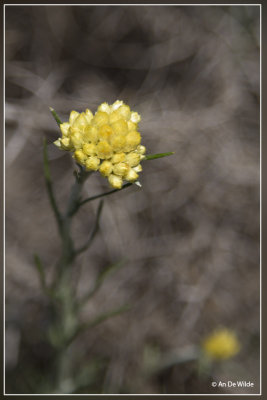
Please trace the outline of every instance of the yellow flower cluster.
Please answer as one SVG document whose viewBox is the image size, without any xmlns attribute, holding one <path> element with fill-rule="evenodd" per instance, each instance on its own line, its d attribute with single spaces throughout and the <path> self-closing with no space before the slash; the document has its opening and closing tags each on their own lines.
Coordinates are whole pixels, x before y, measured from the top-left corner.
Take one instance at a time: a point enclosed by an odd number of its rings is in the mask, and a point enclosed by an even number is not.
<svg viewBox="0 0 267 400">
<path fill-rule="evenodd" d="M 85 112 L 80 113 L 73 111 L 70 113 L 69 122 L 65 122 L 59 125 L 63 136 L 53 143 L 60 149 L 73 152 L 75 160 L 87 170 L 99 171 L 104 177 L 107 177 L 110 184 L 113 188 L 120 189 L 124 181 L 135 182 L 138 178 L 138 173 L 143 170 L 139 162 L 145 158 L 145 147 L 140 144 L 141 140 L 141 136 L 137 129 L 140 119 L 140 115 L 136 112 L 132 112 L 129 106 L 125 104 L 121 101 L 117 100 L 111 105 L 102 102 L 94 116 L 88 108 Z"/>
<path fill-rule="evenodd" d="M 205 339 L 203 343 L 203 349 L 208 356 L 214 359 L 223 360 L 227 359 L 232 357 L 238 353 L 240 349 L 240 345 L 239 341 L 234 332 L 224 328 L 214 332 Z"/>
</svg>

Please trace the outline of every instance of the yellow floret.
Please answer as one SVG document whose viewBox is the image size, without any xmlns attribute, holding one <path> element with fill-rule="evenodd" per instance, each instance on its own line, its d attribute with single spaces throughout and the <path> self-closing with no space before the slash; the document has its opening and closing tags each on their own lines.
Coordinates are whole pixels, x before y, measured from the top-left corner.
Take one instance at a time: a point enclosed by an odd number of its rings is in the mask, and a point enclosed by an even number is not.
<svg viewBox="0 0 267 400">
<path fill-rule="evenodd" d="M 81 164 L 84 164 L 85 160 L 87 159 L 87 157 L 83 152 L 82 150 L 76 150 L 74 154 L 74 156 L 77 162 Z"/>
<path fill-rule="evenodd" d="M 139 144 L 141 140 L 141 136 L 139 132 L 135 131 L 131 132 L 126 136 L 126 138 L 125 151 L 129 152 L 130 151 L 135 150 L 136 148 Z"/>
<path fill-rule="evenodd" d="M 105 141 L 100 141 L 97 146 L 97 153 L 99 157 L 103 159 L 107 159 L 111 157 L 112 155 L 112 149 L 110 145 Z"/>
<path fill-rule="evenodd" d="M 82 148 L 84 141 L 82 134 L 74 128 L 69 128 L 71 129 L 70 140 L 70 141 L 72 145 L 75 149 L 79 149 Z"/>
<path fill-rule="evenodd" d="M 83 146 L 83 151 L 86 155 L 91 156 L 95 155 L 96 153 L 96 146 L 94 144 L 90 143 L 85 143 Z"/>
<path fill-rule="evenodd" d="M 95 156 L 92 156 L 90 157 L 86 160 L 85 165 L 87 170 L 96 170 L 94 171 L 98 170 L 99 164 L 100 164 L 100 160 L 99 158 Z"/>
<path fill-rule="evenodd" d="M 63 139 L 59 138 L 57 140 L 53 142 L 59 149 L 63 149 L 61 145 L 61 140 Z"/>
<path fill-rule="evenodd" d="M 111 125 L 114 132 L 118 135 L 127 135 L 128 131 L 128 129 L 127 122 L 125 120 L 121 119 L 119 119 Z"/>
<path fill-rule="evenodd" d="M 98 111 L 104 112 L 108 114 L 111 112 L 111 109 L 108 103 L 105 102 L 103 103 L 98 107 Z"/>
<path fill-rule="evenodd" d="M 61 124 L 60 125 L 60 129 L 62 133 L 63 136 L 68 136 L 69 132 L 70 124 L 66 122 Z"/>
<path fill-rule="evenodd" d="M 111 112 L 109 116 L 109 123 L 112 124 L 119 120 L 120 118 L 121 120 L 121 116 L 118 110 Z"/>
<path fill-rule="evenodd" d="M 127 175 L 128 172 L 130 168 L 128 164 L 124 163 L 117 163 L 119 164 L 115 164 L 113 169 L 113 173 L 116 175 L 122 176 L 122 177 L 126 175 Z"/>
<path fill-rule="evenodd" d="M 61 145 L 64 150 L 70 150 L 72 147 L 70 139 L 71 138 L 65 137 L 61 139 Z"/>
<path fill-rule="evenodd" d="M 128 171 L 129 172 L 125 175 L 125 179 L 130 182 L 133 182 L 137 180 L 138 179 L 138 175 L 136 171 L 134 169 L 130 168 Z"/>
<path fill-rule="evenodd" d="M 137 146 L 137 147 L 136 151 L 140 154 L 142 155 L 145 154 L 146 150 L 145 146 L 141 145 Z"/>
<path fill-rule="evenodd" d="M 109 117 L 107 113 L 106 112 L 98 111 L 97 112 L 91 122 L 99 127 L 105 124 L 108 124 L 109 120 Z"/>
<path fill-rule="evenodd" d="M 99 168 L 99 170 L 102 175 L 107 177 L 108 176 L 112 173 L 113 168 L 113 164 L 109 161 L 103 161 Z"/>
<path fill-rule="evenodd" d="M 135 167 L 133 167 L 133 170 L 138 173 L 142 171 L 142 167 L 141 164 L 139 164 Z"/>
<path fill-rule="evenodd" d="M 73 123 L 79 115 L 80 114 L 76 111 L 71 111 L 70 115 L 69 120 L 70 125 L 74 124 Z"/>
<path fill-rule="evenodd" d="M 115 135 L 117 136 L 113 136 L 110 141 L 114 152 L 122 152 L 123 148 L 124 149 L 126 142 L 126 137 L 122 135 Z"/>
<path fill-rule="evenodd" d="M 88 142 L 97 143 L 99 137 L 98 134 L 98 128 L 96 126 L 92 125 L 89 125 L 84 128 L 83 137 L 84 137 L 84 141 Z"/>
<path fill-rule="evenodd" d="M 119 114 L 123 117 L 124 120 L 129 120 L 131 116 L 131 111 L 129 106 L 124 104 L 125 105 L 121 105 L 118 109 Z"/>
<path fill-rule="evenodd" d="M 86 125 L 88 125 L 88 122 L 85 114 L 84 112 L 82 113 L 78 116 L 77 117 L 73 123 L 72 126 L 75 127 L 80 128 L 78 129 L 83 130 Z"/>
<path fill-rule="evenodd" d="M 127 121 L 127 125 L 129 133 L 131 131 L 135 131 L 137 128 L 137 124 L 131 121 Z"/>
<path fill-rule="evenodd" d="M 132 152 L 130 153 L 128 153 L 126 157 L 126 160 L 130 167 L 134 167 L 138 165 L 140 161 L 140 157 L 141 158 L 139 154 Z"/>
<path fill-rule="evenodd" d="M 93 113 L 88 109 L 86 109 L 85 112 L 85 116 L 88 124 L 92 121 L 93 117 Z"/>
<path fill-rule="evenodd" d="M 111 160 L 112 163 L 114 164 L 126 161 L 126 157 L 125 153 L 117 153 L 116 155 L 115 153 Z"/>
<path fill-rule="evenodd" d="M 141 118 L 139 114 L 137 112 L 133 112 L 132 111 L 131 116 L 130 120 L 134 123 L 136 123 L 140 122 Z"/>
<path fill-rule="evenodd" d="M 119 100 L 117 100 L 112 104 L 111 108 L 113 111 L 116 110 L 123 105 L 123 101 Z"/>
<path fill-rule="evenodd" d="M 212 358 L 220 360 L 227 359 L 232 357 L 238 353 L 240 349 L 240 344 L 235 334 L 227 329 L 221 329 L 216 331 L 207 337 L 204 341 L 202 345 L 203 349 L 208 356 Z"/>
<path fill-rule="evenodd" d="M 122 178 L 116 175 L 111 174 L 111 175 L 108 176 L 108 180 L 111 186 L 116 189 L 121 189 L 123 182 Z"/>
<path fill-rule="evenodd" d="M 99 129 L 98 134 L 99 138 L 107 141 L 109 139 L 113 132 L 113 130 L 110 125 L 106 124 L 102 125 Z"/>
</svg>

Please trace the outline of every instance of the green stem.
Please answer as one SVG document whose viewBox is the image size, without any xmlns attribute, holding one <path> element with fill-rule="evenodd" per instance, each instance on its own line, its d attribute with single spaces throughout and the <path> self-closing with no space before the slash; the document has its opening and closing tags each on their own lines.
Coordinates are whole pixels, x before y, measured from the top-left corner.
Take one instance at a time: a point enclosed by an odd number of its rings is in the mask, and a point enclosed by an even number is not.
<svg viewBox="0 0 267 400">
<path fill-rule="evenodd" d="M 94 286 L 90 292 L 86 294 L 81 298 L 77 304 L 78 308 L 79 308 L 86 304 L 89 299 L 95 294 L 102 285 L 105 279 L 112 273 L 120 268 L 125 264 L 125 260 L 123 260 L 113 264 L 100 273 L 96 281 Z"/>
<path fill-rule="evenodd" d="M 50 171 L 47 152 L 47 143 L 45 138 L 43 144 L 44 145 L 43 150 L 43 161 L 44 169 L 45 181 L 49 199 L 53 211 L 56 219 L 59 231 L 60 232 L 61 232 L 62 226 L 62 217 L 58 208 L 54 194 L 53 189 Z"/>
<path fill-rule="evenodd" d="M 81 192 L 82 192 L 83 185 L 86 180 L 91 174 L 93 172 L 88 172 L 81 168 L 81 169 L 80 173 L 76 172 L 76 179 L 74 184 L 71 190 L 71 192 L 66 212 L 66 217 L 71 217 L 77 212 L 80 207 Z"/>
<path fill-rule="evenodd" d="M 95 223 L 91 234 L 87 242 L 82 246 L 76 250 L 76 254 L 79 254 L 83 252 L 89 248 L 99 228 L 99 222 L 101 214 L 103 207 L 104 202 L 105 201 L 101 200 L 98 207 L 97 212 Z"/>
<path fill-rule="evenodd" d="M 130 310 L 130 306 L 129 305 L 125 305 L 118 308 L 99 315 L 94 319 L 93 320 L 86 323 L 81 324 L 70 339 L 69 344 L 73 342 L 80 334 L 84 332 L 88 329 L 96 326 L 110 318 L 118 315 L 124 312 L 126 312 Z"/>
<path fill-rule="evenodd" d="M 84 200 L 79 203 L 79 206 L 81 206 L 86 203 L 92 201 L 96 199 L 110 195 L 114 193 L 122 190 L 132 185 L 133 184 L 129 182 L 129 183 L 124 184 L 121 189 L 114 189 L 110 191 L 100 194 L 90 197 Z"/>
</svg>

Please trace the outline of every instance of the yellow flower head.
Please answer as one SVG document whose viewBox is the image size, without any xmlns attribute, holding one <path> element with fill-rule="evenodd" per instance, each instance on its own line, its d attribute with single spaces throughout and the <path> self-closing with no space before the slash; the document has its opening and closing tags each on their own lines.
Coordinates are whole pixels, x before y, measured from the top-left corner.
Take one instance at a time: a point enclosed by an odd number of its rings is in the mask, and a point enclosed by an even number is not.
<svg viewBox="0 0 267 400">
<path fill-rule="evenodd" d="M 98 108 L 94 116 L 87 108 L 85 112 L 80 113 L 73 111 L 70 113 L 69 122 L 64 122 L 60 126 L 62 137 L 54 142 L 56 146 L 63 150 L 72 152 L 76 162 L 83 166 L 88 170 L 98 171 L 107 178 L 111 186 L 117 189 L 121 188 L 124 181 L 135 182 L 138 178 L 138 172 L 143 171 L 140 163 L 145 157 L 144 155 L 146 150 L 144 146 L 140 144 L 141 140 L 141 136 L 138 130 L 138 124 L 141 119 L 140 115 L 136 112 L 131 111 L 130 107 L 117 99 L 112 105 L 103 102 Z"/>
<path fill-rule="evenodd" d="M 221 360 L 225 360 L 232 357 L 237 354 L 240 350 L 240 343 L 234 332 L 224 328 L 219 330 L 218 330 L 206 337 L 206 338 L 202 344 L 202 347 L 206 355 L 214 359 Z"/>
</svg>

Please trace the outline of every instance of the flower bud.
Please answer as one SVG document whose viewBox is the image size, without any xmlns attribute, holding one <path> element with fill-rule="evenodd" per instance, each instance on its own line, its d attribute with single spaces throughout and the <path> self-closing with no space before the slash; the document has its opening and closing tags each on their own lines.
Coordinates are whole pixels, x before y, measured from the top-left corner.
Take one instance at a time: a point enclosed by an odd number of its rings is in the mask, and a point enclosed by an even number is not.
<svg viewBox="0 0 267 400">
<path fill-rule="evenodd" d="M 108 180 L 111 186 L 116 189 L 121 189 L 123 182 L 122 178 L 116 175 L 111 174 L 110 176 L 109 174 Z"/>
<path fill-rule="evenodd" d="M 129 166 L 125 163 L 117 163 L 119 164 L 115 164 L 113 168 L 113 172 L 115 175 L 124 176 L 128 173 L 129 169 Z"/>
<path fill-rule="evenodd" d="M 87 170 L 98 170 L 99 165 L 100 163 L 100 159 L 95 156 L 92 156 L 90 157 L 86 160 L 85 165 Z"/>
<path fill-rule="evenodd" d="M 99 170 L 102 175 L 107 177 L 108 176 L 112 173 L 113 168 L 113 164 L 109 161 L 103 161 L 99 168 Z"/>
</svg>

